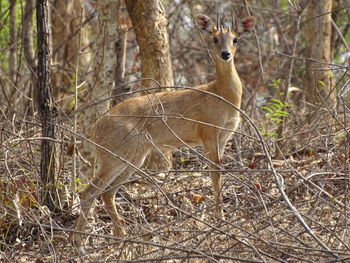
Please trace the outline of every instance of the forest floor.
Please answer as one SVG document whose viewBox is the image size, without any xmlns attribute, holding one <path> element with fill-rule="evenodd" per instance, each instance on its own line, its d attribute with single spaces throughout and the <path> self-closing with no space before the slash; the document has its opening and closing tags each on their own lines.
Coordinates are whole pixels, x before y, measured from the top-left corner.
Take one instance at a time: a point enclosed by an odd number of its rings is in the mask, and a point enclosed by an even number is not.
<svg viewBox="0 0 350 263">
<path fill-rule="evenodd" d="M 350 262 L 349 203 L 350 199 L 348 165 L 349 154 L 347 137 L 337 125 L 324 126 L 320 125 L 314 126 L 299 123 L 286 131 L 282 158 L 269 164 L 269 157 L 274 156 L 275 139 L 266 135 L 263 139 L 267 146 L 267 152 L 263 151 L 260 141 L 247 124 L 243 124 L 235 138 L 227 145 L 222 166 L 223 185 L 222 189 L 225 219 L 219 219 L 214 216 L 213 192 L 207 164 L 200 156 L 189 152 L 187 147 L 174 154 L 173 170 L 169 173 L 154 173 L 151 178 L 135 175 L 119 191 L 116 198 L 127 224 L 127 238 L 117 238 L 112 235 L 112 224 L 103 207 L 102 201 L 98 199 L 90 216 L 85 238 L 86 255 L 80 255 L 70 241 L 76 217 L 79 213 L 77 193 L 85 186 L 82 182 L 74 191 L 71 186 L 72 158 L 62 153 L 61 183 L 60 188 L 67 200 L 62 200 L 62 212 L 54 214 L 38 203 L 40 189 L 39 182 L 40 140 L 34 140 L 39 136 L 37 128 L 23 125 L 3 127 L 1 137 L 3 148 L 0 166 L 0 210 L 1 245 L 0 262 L 31 262 L 35 263 L 50 262 Z"/>
</svg>

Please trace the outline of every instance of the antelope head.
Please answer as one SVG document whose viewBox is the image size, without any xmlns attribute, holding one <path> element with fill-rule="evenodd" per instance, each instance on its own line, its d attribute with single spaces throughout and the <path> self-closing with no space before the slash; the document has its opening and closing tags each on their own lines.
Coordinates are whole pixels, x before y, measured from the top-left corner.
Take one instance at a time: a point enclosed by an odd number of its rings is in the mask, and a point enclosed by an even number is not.
<svg viewBox="0 0 350 263">
<path fill-rule="evenodd" d="M 212 39 L 214 46 L 214 52 L 216 57 L 223 61 L 228 62 L 234 57 L 236 50 L 238 41 L 241 37 L 250 33 L 253 29 L 255 22 L 255 18 L 251 16 L 246 17 L 243 19 L 235 20 L 232 16 L 232 26 L 226 26 L 221 24 L 220 17 L 218 17 L 216 26 L 214 23 L 208 16 L 201 14 L 197 16 L 197 24 L 204 32 L 209 33 Z"/>
</svg>

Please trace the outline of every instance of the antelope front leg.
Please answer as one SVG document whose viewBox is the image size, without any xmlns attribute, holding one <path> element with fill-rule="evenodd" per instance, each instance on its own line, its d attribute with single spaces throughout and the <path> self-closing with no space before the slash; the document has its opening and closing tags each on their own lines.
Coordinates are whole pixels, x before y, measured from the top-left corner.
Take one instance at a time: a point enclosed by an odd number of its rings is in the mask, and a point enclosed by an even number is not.
<svg viewBox="0 0 350 263">
<path fill-rule="evenodd" d="M 108 186 L 115 173 L 114 171 L 116 166 L 118 169 L 118 163 L 112 163 L 113 159 L 108 163 L 112 164 L 100 163 L 100 168 L 96 172 L 96 176 L 92 180 L 90 184 L 81 192 L 80 196 L 80 200 L 81 212 L 76 222 L 76 226 L 75 228 L 76 232 L 73 233 L 72 239 L 73 243 L 77 248 L 81 254 L 85 254 L 83 247 L 82 233 L 87 225 L 88 221 L 87 221 L 94 199 L 102 194 Z"/>
<path fill-rule="evenodd" d="M 124 237 L 126 236 L 125 225 L 125 220 L 119 215 L 118 210 L 121 211 L 122 209 L 119 204 L 115 202 L 115 196 L 117 192 L 120 185 L 124 183 L 133 172 L 133 170 L 129 168 L 126 168 L 126 170 L 118 176 L 115 179 L 111 184 L 110 186 L 111 190 L 107 191 L 101 195 L 104 202 L 106 211 L 107 211 L 113 222 L 114 228 L 113 234 L 118 237 Z"/>
<path fill-rule="evenodd" d="M 218 218 L 222 219 L 224 218 L 223 211 L 222 203 L 221 190 L 222 185 L 221 184 L 221 177 L 220 172 L 211 172 L 210 175 L 211 177 L 214 190 L 215 208 L 215 214 Z M 215 169 L 219 168 L 214 164 L 219 164 L 220 162 L 220 155 L 219 148 L 216 143 L 210 142 L 208 142 L 204 144 L 204 149 L 207 156 L 213 163 L 209 164 L 211 169 Z"/>
<path fill-rule="evenodd" d="M 215 208 L 215 214 L 218 218 L 223 219 L 224 219 L 224 215 L 223 210 L 222 201 L 221 186 L 222 188 L 221 181 L 221 174 L 218 172 L 212 172 L 211 175 L 212 182 L 214 190 Z M 215 166 L 214 170 L 216 168 Z"/>
<path fill-rule="evenodd" d="M 74 232 L 72 238 L 73 243 L 77 248 L 80 254 L 85 254 L 85 249 L 81 246 L 83 245 L 82 236 L 81 232 L 83 231 L 87 223 L 87 218 L 91 209 L 95 196 L 98 191 L 98 189 L 94 187 L 94 186 L 90 184 L 81 194 L 81 199 L 80 203 L 81 209 L 81 213 L 78 218 L 76 223 L 76 227 L 75 228 L 77 232 Z"/>
<path fill-rule="evenodd" d="M 125 221 L 119 214 L 117 210 L 117 206 L 121 211 L 121 207 L 115 202 L 115 197 L 117 190 L 118 189 L 114 189 L 102 194 L 102 198 L 104 202 L 106 211 L 107 211 L 113 222 L 114 228 L 113 234 L 118 237 L 124 237 L 126 236 L 125 225 Z"/>
</svg>

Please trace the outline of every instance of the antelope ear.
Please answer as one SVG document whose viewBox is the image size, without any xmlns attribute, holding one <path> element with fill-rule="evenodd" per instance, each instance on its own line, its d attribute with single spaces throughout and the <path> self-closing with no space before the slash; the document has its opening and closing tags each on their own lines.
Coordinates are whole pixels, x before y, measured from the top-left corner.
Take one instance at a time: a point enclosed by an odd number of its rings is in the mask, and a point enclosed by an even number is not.
<svg viewBox="0 0 350 263">
<path fill-rule="evenodd" d="M 251 16 L 248 16 L 241 20 L 239 20 L 235 23 L 237 23 L 237 27 L 236 29 L 237 33 L 240 37 L 248 34 L 253 30 L 255 22 L 255 18 Z"/>
<path fill-rule="evenodd" d="M 201 14 L 196 17 L 198 27 L 203 30 L 209 33 L 212 33 L 215 27 L 213 22 L 208 16 Z"/>
</svg>

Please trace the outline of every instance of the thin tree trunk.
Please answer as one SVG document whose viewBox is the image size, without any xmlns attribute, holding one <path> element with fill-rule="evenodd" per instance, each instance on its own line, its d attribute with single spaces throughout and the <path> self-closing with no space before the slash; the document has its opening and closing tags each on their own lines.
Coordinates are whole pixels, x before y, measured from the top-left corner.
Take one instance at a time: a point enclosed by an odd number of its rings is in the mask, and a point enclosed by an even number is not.
<svg viewBox="0 0 350 263">
<path fill-rule="evenodd" d="M 289 68 L 285 76 L 285 84 L 283 93 L 282 102 L 286 104 L 288 96 L 288 91 L 290 87 L 291 84 L 294 67 L 294 60 L 299 37 L 300 29 L 300 23 L 303 9 L 300 10 L 302 11 L 297 11 L 298 13 L 296 18 L 294 18 L 294 28 L 295 30 L 293 38 L 293 43 L 291 53 L 291 57 Z M 283 115 L 282 118 L 282 123 L 280 123 L 278 128 L 277 131 L 277 145 L 275 153 L 275 158 L 277 159 L 281 159 L 284 148 L 285 142 L 283 139 L 284 132 L 286 123 L 286 119 Z"/>
<path fill-rule="evenodd" d="M 161 86 L 169 86 L 173 85 L 173 76 L 169 43 L 169 38 L 167 30 L 167 22 L 165 10 L 160 0 L 125 0 L 127 10 L 132 21 L 133 27 L 139 47 L 141 60 L 141 66 L 142 78 L 148 78 L 142 81 L 142 84 L 145 88 Z M 171 152 L 163 154 L 161 154 L 157 149 L 150 154 L 145 163 L 146 168 L 151 169 L 168 169 L 171 165 Z"/>
<path fill-rule="evenodd" d="M 127 14 L 123 13 L 120 9 L 119 16 L 119 27 L 118 25 L 119 38 L 116 44 L 116 66 L 114 78 L 115 87 L 112 93 L 112 104 L 115 105 L 124 100 L 127 96 L 121 96 L 119 95 L 126 92 L 130 89 L 126 86 L 121 86 L 125 83 L 125 79 L 126 56 L 127 50 L 128 28 L 128 22 L 126 18 Z"/>
<path fill-rule="evenodd" d="M 56 168 L 57 168 L 54 143 L 51 139 L 55 139 L 55 131 L 56 111 L 52 94 L 50 67 L 50 33 L 49 28 L 50 24 L 49 19 L 48 4 L 48 0 L 37 0 L 36 8 L 37 24 L 37 30 L 38 62 L 37 73 L 38 79 L 37 84 L 39 103 L 39 113 L 41 118 L 42 130 L 42 136 L 50 139 L 42 140 L 41 149 L 41 179 L 43 184 L 42 201 L 51 210 L 55 210 L 57 198 L 56 190 L 57 174 Z"/>
<path fill-rule="evenodd" d="M 311 59 L 306 62 L 306 75 L 305 84 L 306 100 L 312 104 L 317 105 L 322 105 L 323 100 L 331 107 L 336 104 L 336 94 L 334 89 L 333 91 L 332 73 L 329 66 L 325 63 L 331 63 L 331 40 L 332 30 L 331 19 L 332 1 L 328 0 L 310 0 L 308 3 L 306 13 L 305 33 L 306 43 L 307 41 L 306 56 Z M 323 63 L 314 62 L 314 60 L 322 62 Z"/>
<path fill-rule="evenodd" d="M 14 94 L 16 93 L 16 89 L 13 88 L 13 86 L 16 86 L 16 29 L 15 24 L 16 18 L 16 14 L 15 10 L 16 0 L 9 0 L 9 29 L 8 35 L 9 33 L 8 42 L 8 59 L 7 57 L 8 69 L 9 82 L 2 86 L 2 93 L 0 99 L 2 102 L 6 102 L 9 105 L 13 105 Z"/>
<path fill-rule="evenodd" d="M 51 8 L 52 38 L 53 55 L 52 82 L 54 96 L 58 99 L 67 97 L 74 92 L 74 82 L 76 70 L 76 65 L 77 57 L 79 56 L 80 65 L 83 65 L 81 72 L 83 72 L 88 69 L 90 58 L 90 53 L 79 54 L 79 36 L 81 37 L 81 46 L 86 46 L 88 41 L 85 30 L 80 23 L 81 19 L 80 18 L 83 6 L 83 0 L 55 0 Z M 73 105 L 68 105 L 70 101 L 66 99 L 62 101 L 62 106 L 65 110 L 68 106 L 71 111 L 73 109 Z"/>
<path fill-rule="evenodd" d="M 9 56 L 8 60 L 9 66 L 9 71 L 11 80 L 15 85 L 16 79 L 16 41 L 16 29 L 15 25 L 16 19 L 16 10 L 15 6 L 16 4 L 16 0 L 10 0 L 10 14 L 9 35 Z"/>
<path fill-rule="evenodd" d="M 33 12 L 35 5 L 33 0 L 26 0 L 24 9 L 23 30 L 23 50 L 25 59 L 27 63 L 26 64 L 29 69 L 31 82 L 32 97 L 33 99 L 32 104 L 32 109 L 34 113 L 34 105 L 38 105 L 38 93 L 36 88 L 37 84 L 36 71 L 36 66 L 34 46 L 33 35 Z"/>
<path fill-rule="evenodd" d="M 114 80 L 114 73 L 116 62 L 115 42 L 118 40 L 118 21 L 117 17 L 120 1 L 100 0 L 97 7 L 99 19 L 99 32 L 97 38 L 97 44 L 95 50 L 97 50 L 94 60 L 94 66 L 92 80 L 90 81 L 91 91 L 89 101 L 97 100 L 96 101 L 105 100 L 94 107 L 89 107 L 84 113 L 84 125 L 85 129 L 84 133 L 89 137 L 91 134 L 92 129 L 98 117 L 100 116 L 109 109 L 109 100 Z M 94 159 L 94 151 L 95 147 L 86 141 L 83 141 L 82 154 L 91 164 L 91 168 L 84 164 L 82 171 L 85 176 L 89 178 L 93 175 Z"/>
<path fill-rule="evenodd" d="M 31 71 L 35 71 L 35 57 L 33 41 L 32 22 L 34 5 L 34 1 L 32 0 L 26 0 L 24 9 L 23 30 L 23 46 L 25 59 L 29 66 Z"/>
</svg>

